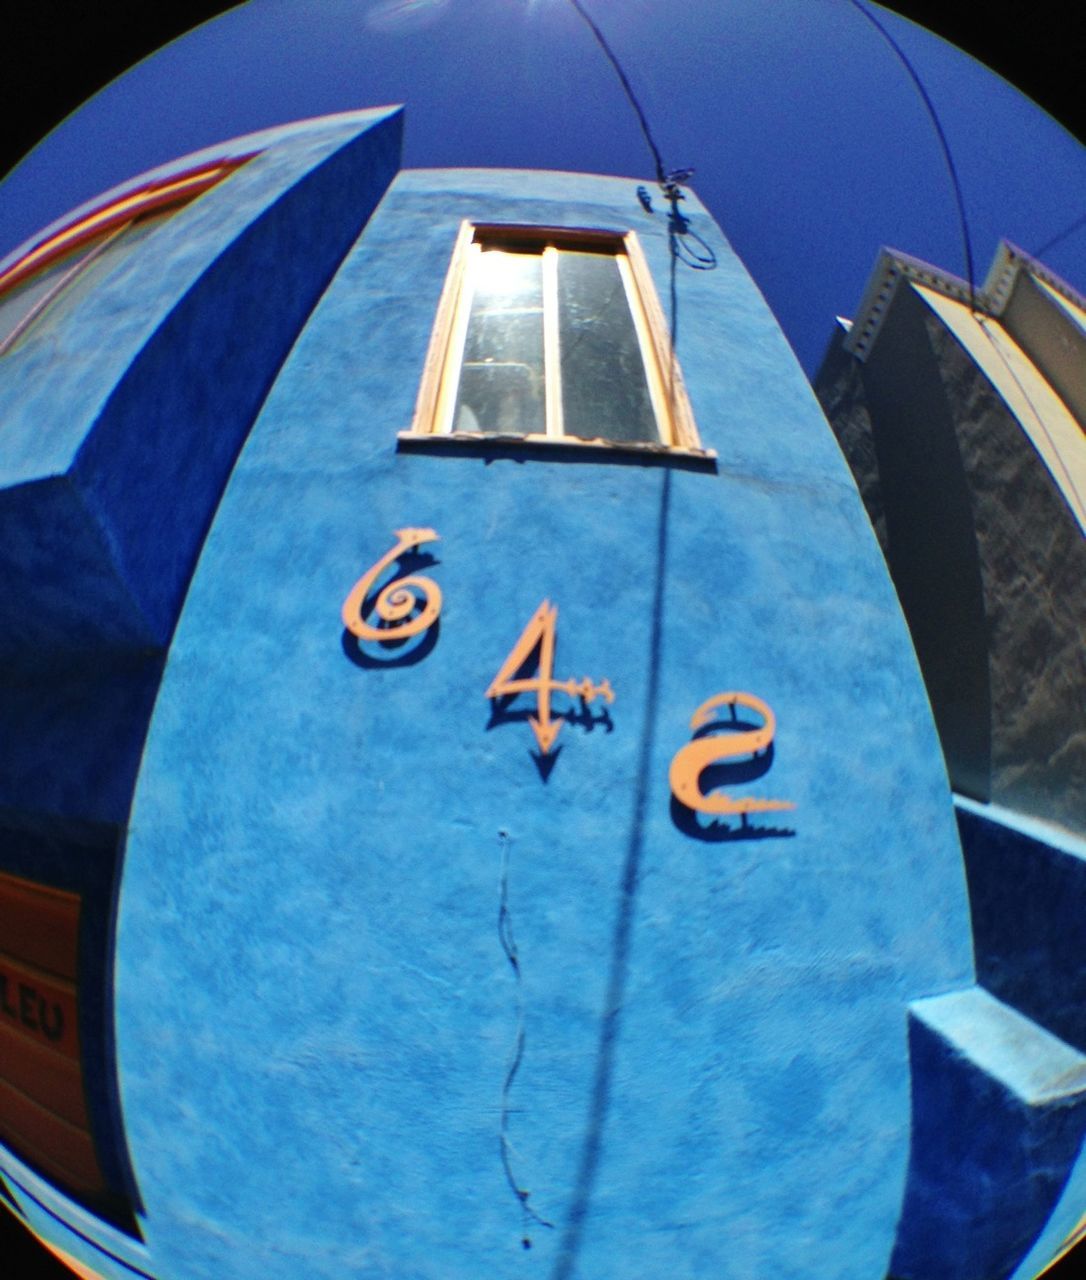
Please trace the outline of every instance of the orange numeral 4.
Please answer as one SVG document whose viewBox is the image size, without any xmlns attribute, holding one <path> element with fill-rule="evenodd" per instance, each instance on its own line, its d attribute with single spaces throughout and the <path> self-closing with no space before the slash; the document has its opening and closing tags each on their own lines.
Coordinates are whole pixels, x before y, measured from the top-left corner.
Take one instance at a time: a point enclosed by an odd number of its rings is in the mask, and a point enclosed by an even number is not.
<svg viewBox="0 0 1086 1280">
<path fill-rule="evenodd" d="M 579 681 L 573 679 L 555 680 L 553 676 L 557 607 L 544 600 L 523 631 L 486 691 L 485 696 L 489 699 L 532 693 L 536 695 L 536 716 L 529 716 L 529 723 L 542 753 L 547 754 L 553 747 L 565 717 L 551 714 L 551 694 L 557 691 L 591 702 L 595 697 L 603 697 L 609 704 L 614 702 L 614 693 L 607 678 L 595 685 L 587 676 Z M 530 677 L 518 675 L 528 664 L 536 648 L 540 651 L 537 666 L 538 674 Z"/>
</svg>

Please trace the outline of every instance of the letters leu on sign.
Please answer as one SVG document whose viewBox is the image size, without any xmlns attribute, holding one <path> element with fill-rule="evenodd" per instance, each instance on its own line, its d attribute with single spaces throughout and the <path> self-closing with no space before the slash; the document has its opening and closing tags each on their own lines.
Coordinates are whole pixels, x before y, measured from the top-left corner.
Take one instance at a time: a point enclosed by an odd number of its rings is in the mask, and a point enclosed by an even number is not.
<svg viewBox="0 0 1086 1280">
<path fill-rule="evenodd" d="M 731 796 L 721 791 L 702 792 L 700 777 L 710 766 L 736 762 L 747 756 L 755 758 L 771 749 L 776 731 L 776 717 L 767 703 L 755 695 L 737 690 L 714 694 L 695 711 L 689 726 L 697 736 L 674 754 L 669 771 L 670 788 L 677 801 L 691 810 L 712 815 L 737 815 L 793 809 L 794 803 L 782 800 Z M 437 622 L 442 606 L 442 591 L 432 579 L 418 575 L 395 576 L 379 590 L 371 606 L 368 601 L 383 573 L 405 553 L 440 537 L 432 528 L 410 527 L 394 531 L 397 542 L 357 581 L 342 604 L 341 619 L 349 632 L 360 639 L 387 643 L 417 636 Z M 529 717 L 529 725 L 544 756 L 553 748 L 566 717 L 552 710 L 551 695 L 560 692 L 588 703 L 599 697 L 613 704 L 615 695 L 608 679 L 555 679 L 553 672 L 558 608 L 545 599 L 524 629 L 485 692 L 486 699 L 511 698 L 524 694 L 535 694 L 536 714 Z M 753 725 L 738 717 L 739 708 L 759 716 L 762 723 Z M 372 607 L 382 625 L 371 625 L 364 615 Z M 537 649 L 536 675 L 525 674 Z"/>
<path fill-rule="evenodd" d="M 81 1056 L 78 1010 L 80 896 L 0 871 L 0 1140 L 68 1193 L 95 1198 L 107 1191 L 89 1126 Z"/>
<path fill-rule="evenodd" d="M 2 966 L 0 970 L 0 1014 L 9 1024 L 17 1026 L 22 1031 L 41 1036 L 47 1041 L 57 1043 L 63 1041 L 66 1025 L 71 1022 L 63 1007 L 67 1002 L 59 992 L 43 990 L 43 984 Z"/>
</svg>

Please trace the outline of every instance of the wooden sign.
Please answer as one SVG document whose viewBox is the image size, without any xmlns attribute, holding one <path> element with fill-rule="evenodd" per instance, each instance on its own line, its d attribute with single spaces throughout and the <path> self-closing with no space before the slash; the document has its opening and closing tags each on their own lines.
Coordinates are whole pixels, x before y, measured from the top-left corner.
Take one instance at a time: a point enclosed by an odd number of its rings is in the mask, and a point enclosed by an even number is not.
<svg viewBox="0 0 1086 1280">
<path fill-rule="evenodd" d="M 92 1198 L 106 1191 L 89 1125 L 84 1092 L 78 1018 L 78 948 L 81 901 L 78 895 L 0 873 L 0 1141 L 67 1192 Z"/>
</svg>

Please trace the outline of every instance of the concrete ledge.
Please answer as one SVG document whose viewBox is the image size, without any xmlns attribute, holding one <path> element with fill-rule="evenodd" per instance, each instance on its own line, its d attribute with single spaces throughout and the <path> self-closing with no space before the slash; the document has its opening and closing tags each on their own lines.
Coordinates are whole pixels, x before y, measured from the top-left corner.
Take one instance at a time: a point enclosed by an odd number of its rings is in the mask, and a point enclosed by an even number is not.
<svg viewBox="0 0 1086 1280">
<path fill-rule="evenodd" d="M 980 988 L 976 987 L 915 1002 L 910 1007 L 911 1015 L 939 1035 L 959 1053 L 1033 1107 L 1086 1091 L 1086 1056 Z"/>
<path fill-rule="evenodd" d="M 1086 1051 L 1086 974 L 1082 962 L 1082 922 L 1086 908 L 1086 841 L 1061 827 L 1023 817 L 998 808 L 957 799 L 956 808 L 968 878 L 978 982 L 991 993 L 1080 1050 Z"/>
<path fill-rule="evenodd" d="M 1008 1275 L 1029 1250 L 1046 1223 L 1072 1169 L 1086 1129 L 1086 1057 L 978 987 L 918 1001 L 910 1006 L 909 1039 L 912 1071 L 913 1129 L 906 1194 L 890 1271 L 897 1280 L 971 1280 Z"/>
</svg>

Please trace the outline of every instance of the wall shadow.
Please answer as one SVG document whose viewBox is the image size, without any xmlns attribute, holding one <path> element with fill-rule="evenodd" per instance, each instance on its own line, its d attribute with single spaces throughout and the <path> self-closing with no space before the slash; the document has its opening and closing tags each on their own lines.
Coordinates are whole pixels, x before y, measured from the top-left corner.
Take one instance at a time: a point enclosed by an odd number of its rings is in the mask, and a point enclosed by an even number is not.
<svg viewBox="0 0 1086 1280">
<path fill-rule="evenodd" d="M 614 731 L 614 722 L 606 705 L 598 709 L 589 706 L 583 698 L 577 698 L 578 705 L 570 709 L 557 710 L 552 707 L 552 719 L 562 719 L 567 725 L 580 727 L 588 733 L 600 728 L 608 734 Z M 511 705 L 520 695 L 512 695 L 491 700 L 491 714 L 484 728 L 488 732 L 511 723 L 526 723 L 532 717 L 539 718 L 535 707 L 512 709 Z"/>
<path fill-rule="evenodd" d="M 766 826 L 752 822 L 747 814 L 736 815 L 730 823 L 720 816 L 703 814 L 689 808 L 672 796 L 670 807 L 671 819 L 677 829 L 685 835 L 707 843 L 723 843 L 794 837 L 796 833 L 795 828 Z"/>
<path fill-rule="evenodd" d="M 670 805 L 670 815 L 673 823 L 682 834 L 709 843 L 720 843 L 795 836 L 794 828 L 766 825 L 758 820 L 760 815 L 737 814 L 727 819 L 722 815 L 705 814 L 690 808 L 672 794 Z M 773 762 L 776 747 L 771 743 L 765 751 L 744 760 L 725 761 L 708 766 L 699 776 L 699 783 L 705 796 L 717 788 L 747 784 L 768 774 Z M 732 729 L 745 730 L 760 728 L 760 724 L 736 719 L 722 722 Z M 711 735 L 727 737 L 716 733 L 720 723 L 713 722 L 693 734 L 694 740 Z"/>
<path fill-rule="evenodd" d="M 481 435 L 475 440 L 461 436 L 421 436 L 409 440 L 399 437 L 397 450 L 406 453 L 429 453 L 467 460 L 481 460 L 487 465 L 499 460 L 517 463 L 577 464 L 584 466 L 586 462 L 619 467 L 660 468 L 702 473 L 715 476 L 719 471 L 716 457 L 706 452 L 705 456 L 681 454 L 662 446 L 658 449 L 641 451 L 612 446 L 587 447 L 584 443 L 556 441 L 540 444 L 530 442 L 519 436 L 498 437 Z"/>
<path fill-rule="evenodd" d="M 561 720 L 565 725 L 579 727 L 588 733 L 600 727 L 607 733 L 613 732 L 615 726 L 606 702 L 601 699 L 593 705 L 580 695 L 569 695 L 564 690 L 551 690 L 551 696 L 573 703 L 572 707 L 552 709 L 552 720 Z M 519 698 L 535 698 L 535 693 L 515 693 L 490 698 L 490 715 L 484 729 L 488 732 L 510 724 L 519 723 L 526 726 L 531 718 L 538 718 L 538 706 L 522 705 L 513 709 Z M 544 784 L 548 781 L 562 748 L 558 746 L 546 753 L 534 749 L 529 752 Z M 517 680 L 530 678 L 537 666 L 538 643 L 510 677 Z M 554 658 L 556 662 L 558 647 L 555 635 Z"/>
<path fill-rule="evenodd" d="M 364 669 L 386 669 L 411 666 L 421 662 L 436 646 L 440 631 L 440 618 L 426 631 L 415 637 L 385 641 L 363 641 L 344 628 L 341 635 L 341 646 L 346 657 L 355 665 Z"/>
<path fill-rule="evenodd" d="M 645 819 L 648 807 L 660 693 L 660 674 L 666 582 L 672 471 L 663 472 L 657 516 L 655 569 L 646 670 L 645 709 L 640 741 L 627 842 L 618 889 L 605 1000 L 599 1023 L 592 1088 L 588 1103 L 580 1157 L 551 1280 L 570 1280 L 575 1273 L 602 1157 L 606 1122 L 610 1108 L 615 1062 L 625 1003 L 644 844 Z"/>
</svg>

